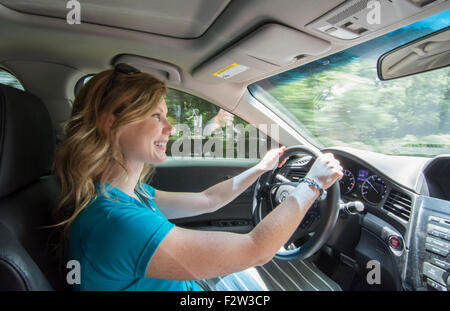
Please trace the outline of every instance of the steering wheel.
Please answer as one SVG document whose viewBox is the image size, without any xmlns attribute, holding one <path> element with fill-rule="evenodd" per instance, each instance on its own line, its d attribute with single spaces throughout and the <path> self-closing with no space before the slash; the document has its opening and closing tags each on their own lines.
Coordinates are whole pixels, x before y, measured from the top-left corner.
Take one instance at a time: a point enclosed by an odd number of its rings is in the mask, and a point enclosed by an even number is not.
<svg viewBox="0 0 450 311">
<path fill-rule="evenodd" d="M 326 198 L 322 200 L 319 198 L 310 208 L 299 226 L 291 237 L 277 253 L 274 258 L 285 260 L 302 260 L 311 256 L 315 253 L 323 246 L 330 236 L 336 224 L 339 213 L 340 190 L 338 180 L 327 190 Z M 253 198 L 253 215 L 255 224 L 259 223 L 269 212 L 281 203 L 298 184 L 298 182 L 292 182 L 285 178 L 277 176 L 278 172 L 282 169 L 277 167 L 272 171 L 264 174 L 257 180 Z M 312 157 L 308 164 L 312 163 L 322 153 L 305 146 L 299 146 L 288 147 L 278 161 L 281 162 L 285 159 L 298 154 L 306 154 Z"/>
</svg>

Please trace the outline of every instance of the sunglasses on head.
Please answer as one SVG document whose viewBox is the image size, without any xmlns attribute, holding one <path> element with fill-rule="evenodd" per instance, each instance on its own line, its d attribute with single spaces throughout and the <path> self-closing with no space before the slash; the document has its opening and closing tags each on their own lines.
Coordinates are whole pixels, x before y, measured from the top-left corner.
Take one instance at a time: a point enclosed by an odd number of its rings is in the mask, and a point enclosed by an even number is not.
<svg viewBox="0 0 450 311">
<path fill-rule="evenodd" d="M 130 75 L 136 74 L 142 72 L 140 70 L 130 65 L 123 63 L 119 63 L 114 67 L 114 71 L 105 89 L 102 100 L 104 99 L 106 95 L 111 89 L 114 83 L 117 73 L 125 74 Z"/>
</svg>

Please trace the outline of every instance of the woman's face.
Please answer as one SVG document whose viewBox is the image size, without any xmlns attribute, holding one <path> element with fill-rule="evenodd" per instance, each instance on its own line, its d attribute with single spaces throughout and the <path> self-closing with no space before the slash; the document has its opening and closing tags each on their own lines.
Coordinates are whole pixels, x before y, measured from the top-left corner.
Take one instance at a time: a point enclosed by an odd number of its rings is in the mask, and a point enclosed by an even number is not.
<svg viewBox="0 0 450 311">
<path fill-rule="evenodd" d="M 151 111 L 148 118 L 142 121 L 125 126 L 121 132 L 119 138 L 119 143 L 126 160 L 130 164 L 140 164 L 145 163 L 154 164 L 162 162 L 166 160 L 166 145 L 170 136 L 174 129 L 167 118 L 167 107 L 164 98 L 162 98 L 158 105 Z"/>
</svg>

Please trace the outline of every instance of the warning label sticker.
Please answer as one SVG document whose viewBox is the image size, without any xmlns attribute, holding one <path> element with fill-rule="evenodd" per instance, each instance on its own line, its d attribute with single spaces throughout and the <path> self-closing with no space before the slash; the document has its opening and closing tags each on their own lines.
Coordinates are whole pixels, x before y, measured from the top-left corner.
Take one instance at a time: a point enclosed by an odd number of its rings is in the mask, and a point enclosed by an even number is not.
<svg viewBox="0 0 450 311">
<path fill-rule="evenodd" d="M 238 74 L 247 70 L 249 68 L 248 67 L 241 65 L 237 63 L 233 63 L 233 64 L 227 66 L 221 69 L 214 73 L 212 74 L 215 76 L 219 77 L 223 79 L 228 79 Z"/>
</svg>

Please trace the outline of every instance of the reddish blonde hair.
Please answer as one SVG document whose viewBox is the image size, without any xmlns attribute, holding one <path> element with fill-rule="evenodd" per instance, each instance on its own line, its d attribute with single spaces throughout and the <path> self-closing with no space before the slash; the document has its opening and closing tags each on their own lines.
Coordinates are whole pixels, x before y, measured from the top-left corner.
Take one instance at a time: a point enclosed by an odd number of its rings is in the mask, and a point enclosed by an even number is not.
<svg viewBox="0 0 450 311">
<path fill-rule="evenodd" d="M 144 120 L 152 109 L 157 105 L 167 92 L 167 86 L 164 82 L 150 74 L 146 73 L 125 74 L 111 70 L 106 70 L 94 76 L 80 91 L 73 104 L 71 117 L 65 126 L 65 137 L 57 149 L 54 164 L 54 169 L 61 186 L 61 191 L 55 215 L 56 224 L 52 227 L 62 228 L 60 246 L 67 246 L 68 236 L 71 225 L 76 218 L 97 195 L 94 182 L 98 181 L 102 184 L 112 176 L 113 165 L 118 164 L 124 168 L 123 175 L 119 178 L 127 178 L 127 173 L 124 163 L 124 157 L 118 145 L 120 130 L 126 125 Z M 142 195 L 138 184 L 150 177 L 154 170 L 151 165 L 145 164 L 135 191 Z M 110 129 L 106 131 L 105 120 L 107 115 L 114 115 L 115 119 Z"/>
</svg>

